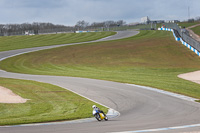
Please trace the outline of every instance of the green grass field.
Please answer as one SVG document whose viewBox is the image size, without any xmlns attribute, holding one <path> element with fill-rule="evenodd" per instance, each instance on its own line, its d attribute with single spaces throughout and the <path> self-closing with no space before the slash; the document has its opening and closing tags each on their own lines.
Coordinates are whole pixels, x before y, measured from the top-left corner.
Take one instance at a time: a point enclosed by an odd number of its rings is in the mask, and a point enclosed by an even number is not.
<svg viewBox="0 0 200 133">
<path fill-rule="evenodd" d="M 182 27 L 186 27 L 185 28 L 195 25 L 200 23 L 198 22 L 179 22 L 178 25 Z"/>
<path fill-rule="evenodd" d="M 73 43 L 90 41 L 95 40 L 106 37 L 112 35 L 117 34 L 114 32 L 93 32 L 95 33 L 89 32 L 91 33 L 75 33 L 57 34 L 42 35 L 24 36 L 12 36 L 0 37 L 0 51 L 6 51 L 10 50 L 27 48 L 36 47 L 53 45 L 64 44 Z"/>
<path fill-rule="evenodd" d="M 200 36 L 200 26 L 195 27 L 190 29 L 194 31 L 193 32 Z"/>
<path fill-rule="evenodd" d="M 55 121 L 70 120 L 84 118 L 92 117 L 92 105 L 95 104 L 106 112 L 107 109 L 82 97 L 67 90 L 53 85 L 37 82 L 31 81 L 21 80 L 2 78 L 0 78 L 0 85 L 6 87 L 10 89 L 15 93 L 21 96 L 26 99 L 30 99 L 26 103 L 22 104 L 6 104 L 0 103 L 0 125 L 9 125 L 18 124 L 31 123 L 46 122 Z"/>
<path fill-rule="evenodd" d="M 69 76 L 90 78 L 108 80 L 126 83 L 133 83 L 135 84 L 149 86 L 186 95 L 200 99 L 200 85 L 195 83 L 178 78 L 177 75 L 183 73 L 194 71 L 200 69 L 200 58 L 194 53 L 185 47 L 180 42 L 176 42 L 171 32 L 163 31 L 141 31 L 140 34 L 130 38 L 116 41 L 102 42 L 80 45 L 69 46 L 47 50 L 40 51 L 17 56 L 5 60 L 1 62 L 0 67 L 5 70 L 14 72 L 35 74 Z"/>
</svg>

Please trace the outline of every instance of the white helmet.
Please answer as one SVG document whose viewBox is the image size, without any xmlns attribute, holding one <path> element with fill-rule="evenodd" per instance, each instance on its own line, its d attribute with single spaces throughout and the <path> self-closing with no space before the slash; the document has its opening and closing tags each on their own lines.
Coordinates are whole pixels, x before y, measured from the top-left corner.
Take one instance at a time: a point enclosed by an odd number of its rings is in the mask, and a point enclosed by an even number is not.
<svg viewBox="0 0 200 133">
<path fill-rule="evenodd" d="M 92 108 L 96 108 L 96 105 L 93 105 Z"/>
</svg>

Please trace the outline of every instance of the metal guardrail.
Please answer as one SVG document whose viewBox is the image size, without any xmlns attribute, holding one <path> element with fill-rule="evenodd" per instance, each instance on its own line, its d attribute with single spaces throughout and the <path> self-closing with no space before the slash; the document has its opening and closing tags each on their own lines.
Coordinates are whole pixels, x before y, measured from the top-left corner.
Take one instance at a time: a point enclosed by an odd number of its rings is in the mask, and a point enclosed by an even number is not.
<svg viewBox="0 0 200 133">
<path fill-rule="evenodd" d="M 189 33 L 185 28 L 181 29 L 176 23 L 164 23 L 163 25 L 167 28 L 169 28 L 177 30 L 177 31 L 181 37 L 183 41 L 187 42 L 189 44 L 193 47 L 200 52 L 200 42 L 199 42 L 191 37 Z"/>
</svg>

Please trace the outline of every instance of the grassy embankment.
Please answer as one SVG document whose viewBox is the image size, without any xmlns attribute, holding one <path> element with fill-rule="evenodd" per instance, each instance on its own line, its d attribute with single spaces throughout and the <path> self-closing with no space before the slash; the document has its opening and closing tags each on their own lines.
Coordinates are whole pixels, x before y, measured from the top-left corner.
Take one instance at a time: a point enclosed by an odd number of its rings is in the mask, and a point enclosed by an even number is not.
<svg viewBox="0 0 200 133">
<path fill-rule="evenodd" d="M 198 24 L 200 24 L 200 22 L 196 22 L 190 23 L 186 22 L 177 23 L 179 24 L 179 26 L 183 27 L 187 27 L 185 28 Z M 200 35 L 200 26 L 196 26 L 198 27 L 191 28 L 192 31 L 198 35 Z"/>
<path fill-rule="evenodd" d="M 200 99 L 200 85 L 195 83 L 178 78 L 177 75 L 180 74 L 193 71 L 200 69 L 200 58 L 194 53 L 185 47 L 180 42 L 176 42 L 171 32 L 163 31 L 141 31 L 141 33 L 133 37 L 126 39 L 115 41 L 94 43 L 81 45 L 69 46 L 53 49 L 40 51 L 26 54 L 10 58 L 1 62 L 0 67 L 5 70 L 14 72 L 35 74 L 58 75 L 67 76 L 84 77 L 98 79 L 108 80 L 126 83 L 131 83 L 153 87 L 186 95 Z"/>
<path fill-rule="evenodd" d="M 106 37 L 112 35 L 117 34 L 114 32 L 93 32 L 95 33 L 89 32 L 91 33 L 74 33 L 56 34 L 42 35 L 24 36 L 14 36 L 0 37 L 0 51 L 6 51 L 10 50 L 27 48 L 45 46 L 62 44 L 66 44 L 73 43 L 90 41 L 95 40 Z"/>
<path fill-rule="evenodd" d="M 0 78 L 0 85 L 6 87 L 10 89 L 15 93 L 21 96 L 26 99 L 30 99 L 26 103 L 22 104 L 6 104 L 0 103 L 0 125 L 11 125 L 16 124 L 46 122 L 53 121 L 70 120 L 84 118 L 92 117 L 92 104 L 96 104 L 84 98 L 65 89 L 52 85 L 38 82 L 22 80 L 8 79 L 4 78 Z M 106 111 L 106 108 L 99 105 L 97 105 L 105 111 Z"/>
<path fill-rule="evenodd" d="M 180 22 L 177 24 L 183 28 L 184 26 L 186 28 L 200 23 L 198 22 Z"/>
<path fill-rule="evenodd" d="M 195 27 L 190 29 L 194 31 L 193 32 L 200 36 L 200 26 Z"/>
</svg>

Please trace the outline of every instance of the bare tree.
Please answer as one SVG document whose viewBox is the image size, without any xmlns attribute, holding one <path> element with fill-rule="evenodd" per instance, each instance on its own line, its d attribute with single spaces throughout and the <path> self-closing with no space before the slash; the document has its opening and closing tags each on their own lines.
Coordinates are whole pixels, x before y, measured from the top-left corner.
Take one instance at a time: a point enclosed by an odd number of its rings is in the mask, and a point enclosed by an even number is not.
<svg viewBox="0 0 200 133">
<path fill-rule="evenodd" d="M 105 30 L 109 30 L 109 28 L 113 27 L 117 27 L 122 26 L 126 24 L 126 22 L 122 20 L 116 21 L 109 20 L 111 21 L 98 22 L 94 22 L 88 27 L 95 29 L 100 28 Z"/>
<path fill-rule="evenodd" d="M 82 21 L 78 21 L 75 26 L 76 28 L 77 26 L 78 30 L 82 30 L 81 29 L 83 30 L 87 27 L 89 26 L 89 22 L 87 22 L 83 20 Z"/>
<path fill-rule="evenodd" d="M 195 21 L 200 21 L 200 17 L 199 16 L 195 18 Z"/>
</svg>

